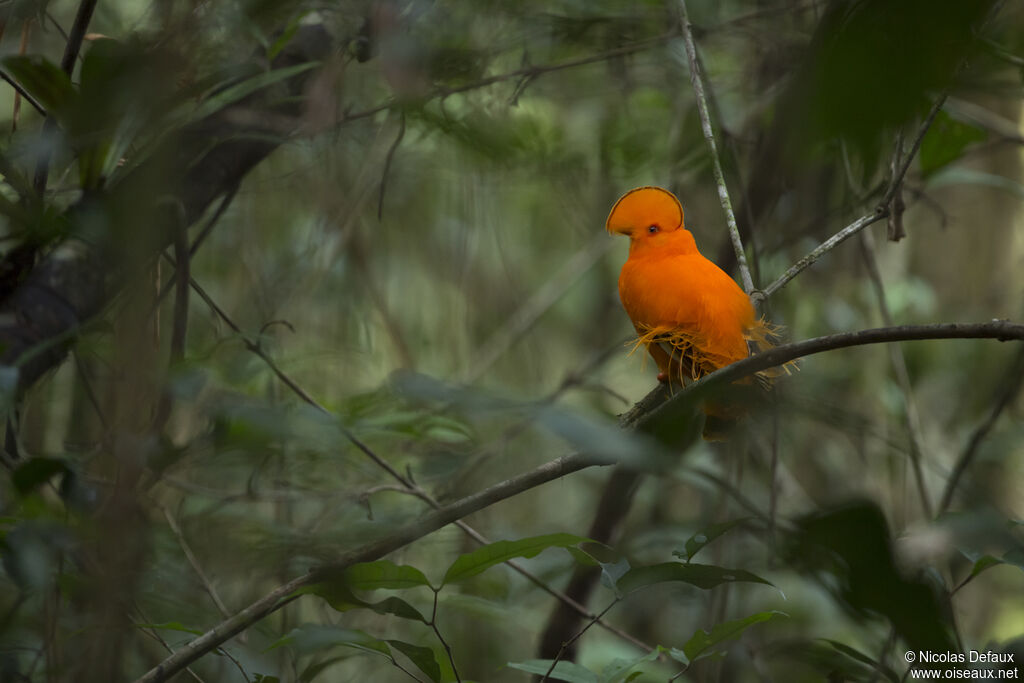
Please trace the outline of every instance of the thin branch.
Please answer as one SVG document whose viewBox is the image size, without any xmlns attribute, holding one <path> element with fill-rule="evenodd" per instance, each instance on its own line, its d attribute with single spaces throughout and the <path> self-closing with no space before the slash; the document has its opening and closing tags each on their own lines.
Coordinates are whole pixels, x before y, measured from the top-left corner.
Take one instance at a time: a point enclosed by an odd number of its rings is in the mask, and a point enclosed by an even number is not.
<svg viewBox="0 0 1024 683">
<path fill-rule="evenodd" d="M 174 311 L 168 365 L 169 371 L 184 358 L 184 350 L 187 334 L 190 274 L 191 270 L 187 228 L 182 218 L 175 227 L 174 236 L 175 290 Z M 170 391 L 165 387 L 159 402 L 153 424 L 154 431 L 158 433 L 162 431 L 170 415 L 172 407 L 172 397 Z"/>
<path fill-rule="evenodd" d="M 1001 414 L 1017 395 L 1024 383 L 1024 349 L 1018 355 L 1006 376 L 1006 380 L 998 399 L 986 420 L 976 428 L 948 479 L 938 510 L 938 514 L 945 512 L 950 506 L 954 493 L 959 481 L 976 456 L 981 442 L 991 430 Z"/>
<path fill-rule="evenodd" d="M 400 112 L 400 124 L 398 133 L 388 150 L 383 167 L 379 190 L 377 215 L 378 221 L 382 220 L 383 207 L 385 194 L 389 172 L 395 154 L 406 133 L 406 117 L 404 112 Z"/>
<path fill-rule="evenodd" d="M 944 92 L 933 104 L 921 125 L 907 154 L 898 170 L 890 181 L 889 187 L 880 204 L 886 207 L 890 204 L 899 190 L 902 181 L 919 150 L 924 137 L 946 100 L 947 96 Z"/>
<path fill-rule="evenodd" d="M 230 611 L 221 598 L 193 552 L 176 520 L 168 508 L 160 506 L 171 530 L 174 534 L 188 561 L 199 578 L 201 583 L 220 613 L 226 618 L 230 616 Z"/>
<path fill-rule="evenodd" d="M 439 88 L 426 96 L 422 101 L 428 101 L 485 87 L 501 82 L 529 77 L 534 78 L 540 75 L 600 62 L 641 51 L 665 43 L 678 36 L 678 31 L 672 31 L 665 34 L 587 56 L 547 65 L 529 66 L 484 78 L 474 82 L 455 87 Z M 395 99 L 357 112 L 344 114 L 338 122 L 339 124 L 372 116 L 400 105 Z"/>
<path fill-rule="evenodd" d="M 24 99 L 40 114 L 45 117 L 47 113 L 40 103 L 19 83 L 4 70 L 0 68 L 0 77 L 5 81 Z"/>
<path fill-rule="evenodd" d="M 567 641 L 563 643 L 561 649 L 553 659 L 548 669 L 541 679 L 541 683 L 548 681 L 556 666 L 566 650 L 575 642 L 584 635 L 586 631 L 598 621 L 619 602 L 619 598 L 615 598 L 609 605 L 592 619 L 579 631 L 575 634 Z"/>
<path fill-rule="evenodd" d="M 681 15 L 680 25 L 689 65 L 690 77 L 694 90 L 703 133 L 708 145 L 713 164 L 713 172 L 721 205 L 725 214 L 731 240 L 736 256 L 744 289 L 749 296 L 754 292 L 754 287 L 739 231 L 729 195 L 714 136 L 695 46 L 685 0 L 679 0 Z"/>
<path fill-rule="evenodd" d="M 887 191 L 878 205 L 871 213 L 865 214 L 818 246 L 798 261 L 776 280 L 763 290 L 765 299 L 783 287 L 798 274 L 816 262 L 819 258 L 833 249 L 848 238 L 874 223 L 888 217 L 893 198 L 898 191 L 904 177 L 917 153 L 924 137 L 938 112 L 945 101 L 946 96 L 942 95 L 934 104 L 919 128 L 911 147 L 899 168 L 891 180 Z"/>
<path fill-rule="evenodd" d="M 923 440 L 920 418 L 902 349 L 897 345 L 889 345 L 889 350 L 891 362 L 900 388 L 903 395 L 910 446 L 911 464 L 925 517 L 930 520 L 933 515 L 931 502 L 923 474 L 921 464 L 924 455 Z M 884 286 L 875 256 L 875 243 L 871 231 L 862 231 L 861 236 L 861 250 L 876 296 L 883 322 L 888 326 L 893 326 L 893 319 L 886 298 Z"/>
<path fill-rule="evenodd" d="M 434 591 L 433 607 L 430 622 L 430 626 L 446 652 L 452 671 L 457 683 L 461 683 L 462 680 L 457 669 L 454 657 L 453 649 L 443 636 L 437 624 L 437 612 L 439 589 Z"/>
</svg>

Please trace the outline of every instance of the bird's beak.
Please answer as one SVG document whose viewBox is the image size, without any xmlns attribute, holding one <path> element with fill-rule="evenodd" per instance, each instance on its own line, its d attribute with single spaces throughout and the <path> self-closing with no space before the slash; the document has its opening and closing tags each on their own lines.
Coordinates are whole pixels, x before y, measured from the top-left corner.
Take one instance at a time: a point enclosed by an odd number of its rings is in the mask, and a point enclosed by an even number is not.
<svg viewBox="0 0 1024 683">
<path fill-rule="evenodd" d="M 620 234 L 632 238 L 632 228 L 628 226 L 620 225 L 615 225 L 610 222 L 606 223 L 606 229 L 608 233 L 615 234 Z"/>
</svg>

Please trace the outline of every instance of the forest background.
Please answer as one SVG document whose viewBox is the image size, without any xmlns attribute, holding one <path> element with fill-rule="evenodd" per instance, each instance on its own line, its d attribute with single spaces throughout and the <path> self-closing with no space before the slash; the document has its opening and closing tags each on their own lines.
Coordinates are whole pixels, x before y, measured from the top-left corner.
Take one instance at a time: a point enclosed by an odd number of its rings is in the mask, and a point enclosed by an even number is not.
<svg viewBox="0 0 1024 683">
<path fill-rule="evenodd" d="M 161 2 L 0 2 L 0 176 L 0 390 L 6 421 L 0 501 L 0 679 L 7 681 L 522 681 L 534 676 L 570 681 L 901 681 L 911 653 L 1024 652 L 1024 408 L 1019 397 L 1024 365 L 1024 238 L 1021 100 L 1024 82 L 1024 6 L 1017 2 L 932 0 L 518 1 L 416 0 Z M 799 358 L 798 369 L 757 399 L 728 442 L 700 441 L 698 401 L 729 382 L 667 393 L 628 342 L 632 329 L 617 299 L 616 278 L 627 244 L 603 231 L 608 209 L 625 190 L 650 183 L 676 191 L 702 252 L 741 279 L 720 192 L 726 186 L 761 312 L 783 329 L 774 363 Z"/>
</svg>

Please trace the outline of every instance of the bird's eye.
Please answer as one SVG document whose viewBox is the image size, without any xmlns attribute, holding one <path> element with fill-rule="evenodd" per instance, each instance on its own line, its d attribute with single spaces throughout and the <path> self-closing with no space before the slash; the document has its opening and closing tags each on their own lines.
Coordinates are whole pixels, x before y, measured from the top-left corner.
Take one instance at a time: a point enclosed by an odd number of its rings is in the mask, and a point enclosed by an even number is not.
<svg viewBox="0 0 1024 683">
<path fill-rule="evenodd" d="M 657 233 L 659 231 L 659 227 L 656 225 L 650 225 L 648 228 L 648 232 L 651 234 Z"/>
</svg>

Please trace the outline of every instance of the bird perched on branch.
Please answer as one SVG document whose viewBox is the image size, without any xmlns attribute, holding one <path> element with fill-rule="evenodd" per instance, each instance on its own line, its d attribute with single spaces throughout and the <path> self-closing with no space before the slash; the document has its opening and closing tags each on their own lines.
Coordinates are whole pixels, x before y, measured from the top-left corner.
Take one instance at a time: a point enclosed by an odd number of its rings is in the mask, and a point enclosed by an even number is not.
<svg viewBox="0 0 1024 683">
<path fill-rule="evenodd" d="M 748 342 L 768 345 L 774 329 L 765 321 L 757 317 L 748 296 L 731 277 L 698 251 L 693 235 L 684 228 L 684 212 L 678 199 L 666 189 L 647 186 L 629 191 L 615 203 L 606 222 L 607 232 L 626 235 L 630 238 L 629 256 L 622 268 L 618 284 L 621 301 L 638 334 L 636 346 L 644 345 L 659 367 L 659 380 L 682 385 L 749 356 Z M 719 439 L 722 422 L 738 416 L 736 409 L 708 403 L 703 409 L 707 416 L 704 439 Z M 765 382 L 779 371 L 759 373 L 759 379 Z"/>
</svg>

